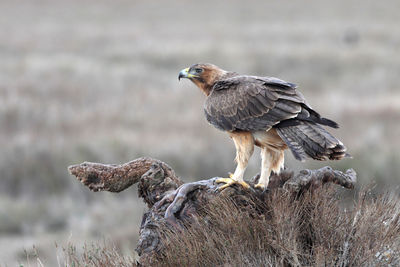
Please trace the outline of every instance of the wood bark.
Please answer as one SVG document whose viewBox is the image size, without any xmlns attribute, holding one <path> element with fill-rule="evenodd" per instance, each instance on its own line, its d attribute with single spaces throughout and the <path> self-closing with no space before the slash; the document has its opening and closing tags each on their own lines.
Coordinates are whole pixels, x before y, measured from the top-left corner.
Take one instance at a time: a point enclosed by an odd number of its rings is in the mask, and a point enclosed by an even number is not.
<svg viewBox="0 0 400 267">
<path fill-rule="evenodd" d="M 151 257 L 163 249 L 161 226 L 167 225 L 184 230 L 183 223 L 199 215 L 199 209 L 204 206 L 212 199 L 218 197 L 229 197 L 237 203 L 242 203 L 250 199 L 264 201 L 271 192 L 279 189 L 299 197 L 306 191 L 311 191 L 327 183 L 335 183 L 345 188 L 352 189 L 356 182 L 356 173 L 352 168 L 344 172 L 334 170 L 328 166 L 315 170 L 302 170 L 297 174 L 289 170 L 284 170 L 278 175 L 272 175 L 269 183 L 268 190 L 262 191 L 253 188 L 259 176 L 258 174 L 248 183 L 252 186 L 247 190 L 238 185 L 234 185 L 223 190 L 217 190 L 221 186 L 215 182 L 219 177 L 188 183 L 184 183 L 167 164 L 159 160 L 146 157 L 134 160 L 120 165 L 112 164 L 105 164 L 85 162 L 77 165 L 70 166 L 68 171 L 92 191 L 102 191 L 119 192 L 134 184 L 138 184 L 138 194 L 147 205 L 149 209 L 143 216 L 140 231 L 140 238 L 136 249 L 142 262 L 151 262 Z"/>
</svg>

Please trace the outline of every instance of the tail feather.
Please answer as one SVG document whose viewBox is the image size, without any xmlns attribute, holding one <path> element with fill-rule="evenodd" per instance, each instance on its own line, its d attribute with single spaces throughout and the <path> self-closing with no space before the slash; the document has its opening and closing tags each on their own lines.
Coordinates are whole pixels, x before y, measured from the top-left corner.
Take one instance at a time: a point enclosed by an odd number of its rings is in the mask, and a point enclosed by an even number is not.
<svg viewBox="0 0 400 267">
<path fill-rule="evenodd" d="M 312 122 L 304 121 L 299 121 L 298 125 L 294 125 L 283 127 L 278 127 L 276 128 L 279 135 L 288 146 L 292 152 L 295 158 L 302 161 L 308 158 L 319 160 L 339 160 L 345 157 L 349 157 L 350 155 L 346 153 L 346 147 L 338 139 L 333 136 L 322 127 Z"/>
<path fill-rule="evenodd" d="M 339 126 L 336 122 L 326 118 L 321 118 L 319 123 L 323 125 L 324 125 L 334 128 L 339 128 Z"/>
</svg>

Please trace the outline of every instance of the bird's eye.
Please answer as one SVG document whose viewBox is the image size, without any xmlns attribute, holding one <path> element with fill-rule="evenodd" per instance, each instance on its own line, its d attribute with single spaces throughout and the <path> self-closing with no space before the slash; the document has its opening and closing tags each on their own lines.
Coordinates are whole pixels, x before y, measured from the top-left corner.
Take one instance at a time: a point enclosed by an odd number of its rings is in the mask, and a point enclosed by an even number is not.
<svg viewBox="0 0 400 267">
<path fill-rule="evenodd" d="M 204 70 L 201 68 L 195 68 L 195 72 L 198 74 L 202 72 Z"/>
</svg>

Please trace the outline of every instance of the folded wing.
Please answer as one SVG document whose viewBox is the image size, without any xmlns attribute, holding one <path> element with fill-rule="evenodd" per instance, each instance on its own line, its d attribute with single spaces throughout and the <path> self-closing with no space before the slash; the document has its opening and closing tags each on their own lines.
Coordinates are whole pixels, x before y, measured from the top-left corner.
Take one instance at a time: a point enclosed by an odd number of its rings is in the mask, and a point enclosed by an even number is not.
<svg viewBox="0 0 400 267">
<path fill-rule="evenodd" d="M 234 131 L 238 130 L 249 131 L 269 130 L 272 127 L 279 124 L 290 126 L 299 124 L 299 120 L 308 121 L 333 127 L 337 127 L 336 123 L 327 119 L 323 118 L 308 105 L 301 93 L 296 90 L 296 85 L 275 78 L 250 76 L 237 76 L 217 82 L 206 101 L 204 109 L 207 120 L 213 125 L 221 130 L 230 131 Z"/>
</svg>

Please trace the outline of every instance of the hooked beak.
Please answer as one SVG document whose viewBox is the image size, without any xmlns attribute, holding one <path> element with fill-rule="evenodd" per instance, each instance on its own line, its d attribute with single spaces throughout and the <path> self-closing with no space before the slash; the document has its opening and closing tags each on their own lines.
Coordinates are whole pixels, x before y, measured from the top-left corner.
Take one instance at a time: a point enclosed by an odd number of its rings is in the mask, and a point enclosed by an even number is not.
<svg viewBox="0 0 400 267">
<path fill-rule="evenodd" d="M 189 68 L 186 68 L 184 69 L 179 72 L 178 79 L 179 81 L 182 78 L 186 78 L 190 79 L 192 78 L 199 77 L 199 76 L 189 73 Z"/>
<path fill-rule="evenodd" d="M 179 72 L 178 79 L 179 80 L 182 78 L 189 78 L 189 72 L 188 74 L 189 68 L 186 68 L 184 69 Z"/>
</svg>

